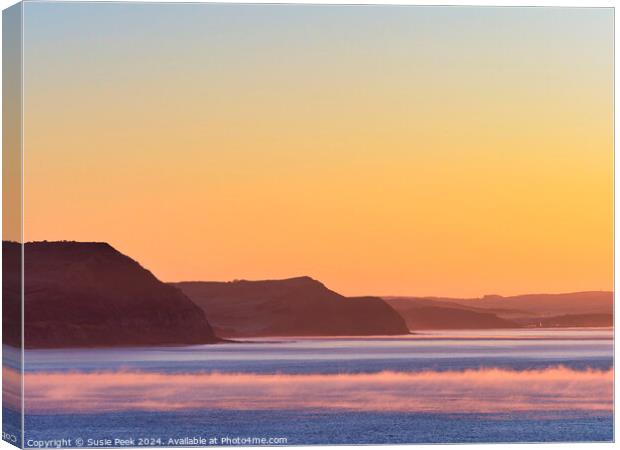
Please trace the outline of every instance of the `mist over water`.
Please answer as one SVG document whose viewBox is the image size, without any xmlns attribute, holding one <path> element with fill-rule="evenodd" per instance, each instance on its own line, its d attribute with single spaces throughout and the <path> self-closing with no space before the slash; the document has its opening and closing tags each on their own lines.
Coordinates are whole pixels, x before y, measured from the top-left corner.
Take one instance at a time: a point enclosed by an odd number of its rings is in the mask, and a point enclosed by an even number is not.
<svg viewBox="0 0 620 450">
<path fill-rule="evenodd" d="M 129 419 L 140 432 L 178 437 L 180 429 L 188 433 L 221 432 L 288 436 L 292 443 L 460 442 L 610 440 L 612 435 L 613 331 L 607 329 L 523 330 L 430 332 L 400 337 L 367 337 L 255 339 L 249 342 L 203 346 L 108 349 L 26 350 L 25 392 L 28 423 L 35 437 L 76 434 L 79 426 L 87 426 L 91 435 L 124 431 Z M 374 431 L 359 437 L 350 435 L 363 424 Z M 277 421 L 284 413 L 299 417 L 304 422 Z M 14 375 L 9 368 L 3 375 L 9 379 Z M 10 348 L 4 359 L 11 358 Z"/>
</svg>

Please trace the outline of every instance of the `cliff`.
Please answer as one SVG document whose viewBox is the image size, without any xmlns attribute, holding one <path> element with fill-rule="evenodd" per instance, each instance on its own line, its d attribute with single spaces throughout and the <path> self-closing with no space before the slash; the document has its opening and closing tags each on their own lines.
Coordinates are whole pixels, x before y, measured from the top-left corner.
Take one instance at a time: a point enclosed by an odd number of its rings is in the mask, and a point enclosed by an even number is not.
<svg viewBox="0 0 620 450">
<path fill-rule="evenodd" d="M 399 335 L 410 333 L 404 321 L 383 299 L 372 297 L 347 298 L 327 288 L 319 282 L 308 276 L 282 280 L 218 282 L 183 282 L 175 284 L 207 313 L 219 336 L 229 337 L 288 336 Z"/>
<path fill-rule="evenodd" d="M 25 293 L 24 298 L 25 347 L 31 348 L 204 344 L 216 342 L 216 337 L 203 311 L 178 289 L 162 282 L 136 262 L 104 242 L 36 242 L 24 244 Z M 4 242 L 3 257 L 7 261 L 15 261 L 20 248 L 18 244 Z M 9 293 L 19 292 L 18 286 L 13 285 L 20 277 L 9 276 L 2 290 Z M 19 308 L 10 307 L 6 321 L 18 321 Z M 5 342 L 11 345 L 19 345 L 19 341 L 8 335 Z M 2 267 L 7 275 L 15 272 L 16 268 Z"/>
</svg>

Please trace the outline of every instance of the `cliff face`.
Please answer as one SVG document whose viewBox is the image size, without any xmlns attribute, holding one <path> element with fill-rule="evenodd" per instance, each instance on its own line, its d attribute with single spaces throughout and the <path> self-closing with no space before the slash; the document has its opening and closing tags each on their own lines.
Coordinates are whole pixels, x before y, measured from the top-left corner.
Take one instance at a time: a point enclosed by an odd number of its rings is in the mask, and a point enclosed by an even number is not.
<svg viewBox="0 0 620 450">
<path fill-rule="evenodd" d="M 160 281 L 135 261 L 104 243 L 68 242 L 38 242 L 24 244 L 25 318 L 25 347 L 30 348 L 190 344 L 204 344 L 218 341 L 202 310 L 198 307 L 179 290 Z M 3 256 L 20 250 L 18 244 L 4 243 Z M 11 292 L 16 289 L 11 286 L 3 286 Z M 10 345 L 19 345 L 9 340 Z"/>
<path fill-rule="evenodd" d="M 191 299 L 205 311 L 218 334 L 223 337 L 302 336 L 385 335 L 409 334 L 409 331 L 402 317 L 380 298 L 371 297 L 347 298 L 328 289 L 321 283 L 308 277 L 300 277 L 283 280 L 218 282 L 188 282 L 176 283 Z"/>
<path fill-rule="evenodd" d="M 2 266 L 2 314 L 3 328 L 2 335 L 3 343 L 19 347 L 21 346 L 22 331 L 21 330 L 21 319 L 22 315 L 21 300 L 21 248 L 20 244 L 13 242 L 3 241 L 2 246 L 3 253 Z"/>
</svg>

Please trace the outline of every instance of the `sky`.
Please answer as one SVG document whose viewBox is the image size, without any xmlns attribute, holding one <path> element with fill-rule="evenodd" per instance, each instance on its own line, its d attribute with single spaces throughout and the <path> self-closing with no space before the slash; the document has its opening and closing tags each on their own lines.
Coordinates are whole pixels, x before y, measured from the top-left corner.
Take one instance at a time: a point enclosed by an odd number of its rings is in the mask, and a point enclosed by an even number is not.
<svg viewBox="0 0 620 450">
<path fill-rule="evenodd" d="M 270 279 L 309 275 L 345 295 L 427 295 L 468 296 L 613 289 L 613 10 L 608 8 L 564 8 L 257 5 L 32 3 L 24 4 L 24 240 L 105 241 L 135 259 L 164 281 L 197 280 Z"/>
</svg>

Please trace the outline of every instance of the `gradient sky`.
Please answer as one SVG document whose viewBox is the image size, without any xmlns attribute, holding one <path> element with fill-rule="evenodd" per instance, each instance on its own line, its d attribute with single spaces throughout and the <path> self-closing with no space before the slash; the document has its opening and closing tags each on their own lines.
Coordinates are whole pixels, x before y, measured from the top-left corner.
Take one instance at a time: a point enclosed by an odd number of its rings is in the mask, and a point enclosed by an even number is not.
<svg viewBox="0 0 620 450">
<path fill-rule="evenodd" d="M 167 281 L 280 278 L 308 274 L 343 294 L 408 294 L 464 296 L 613 289 L 613 10 L 608 8 L 536 8 L 363 6 L 26 3 L 24 12 L 25 240 L 107 241 Z"/>
</svg>

